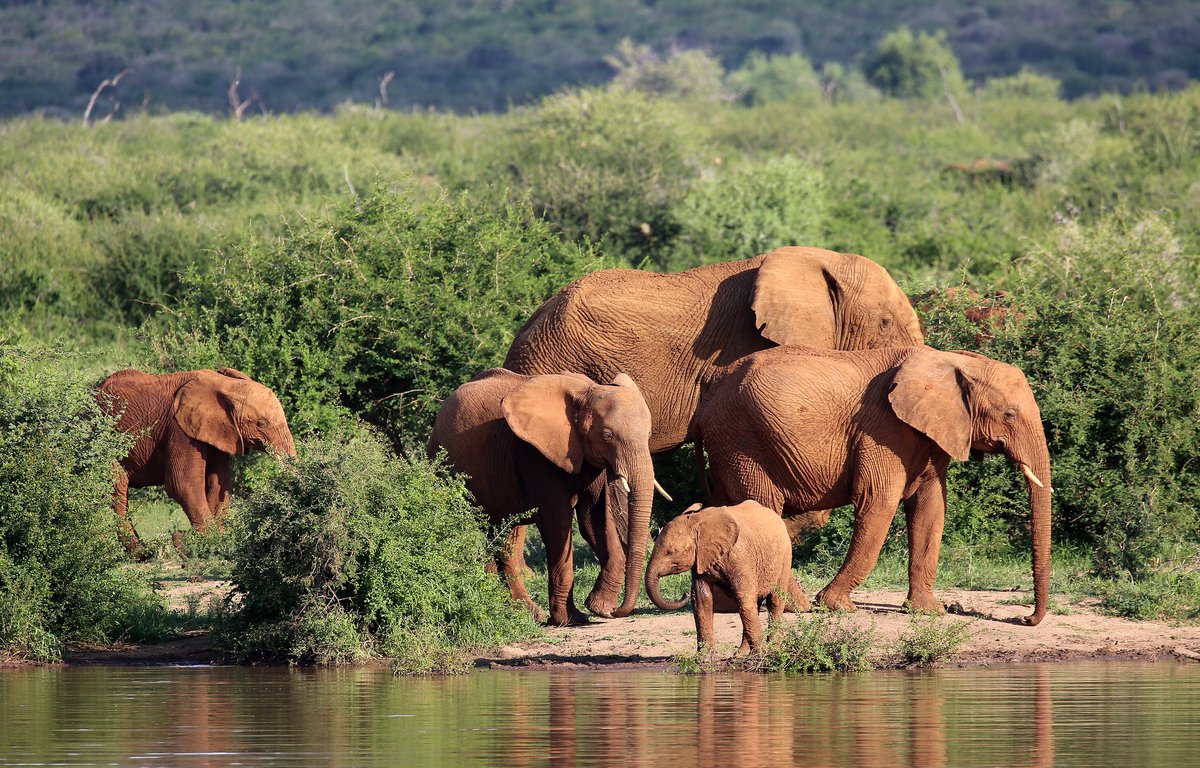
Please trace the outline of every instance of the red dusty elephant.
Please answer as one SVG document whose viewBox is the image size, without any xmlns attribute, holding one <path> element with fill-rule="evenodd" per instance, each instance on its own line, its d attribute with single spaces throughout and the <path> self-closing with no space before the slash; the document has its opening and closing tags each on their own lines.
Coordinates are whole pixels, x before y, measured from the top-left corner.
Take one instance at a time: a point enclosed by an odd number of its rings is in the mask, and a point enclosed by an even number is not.
<svg viewBox="0 0 1200 768">
<path fill-rule="evenodd" d="M 271 389 L 232 368 L 153 374 L 129 368 L 110 375 L 99 386 L 95 395 L 102 408 L 118 418 L 117 429 L 135 436 L 135 443 L 121 463 L 122 472 L 114 487 L 114 507 L 121 520 L 122 537 L 129 551 L 138 551 L 142 545 L 127 516 L 129 488 L 162 485 L 169 496 L 180 504 L 193 527 L 203 531 L 211 522 L 219 525 L 229 498 L 231 479 L 231 457 L 252 450 L 269 450 L 277 454 L 296 455 L 296 449 L 282 405 Z"/>
<path fill-rule="evenodd" d="M 822 525 L 835 507 L 853 503 L 855 519 L 849 550 L 838 574 L 817 596 L 818 602 L 835 609 L 853 609 L 850 594 L 872 571 L 898 506 L 905 505 L 910 553 L 908 606 L 918 610 L 943 610 L 933 593 L 945 513 L 947 468 L 951 459 L 966 460 L 972 453 L 1005 454 L 1027 479 L 1031 525 L 1035 610 L 1024 622 L 1036 625 L 1047 612 L 1050 574 L 1050 457 L 1037 402 L 1021 370 L 972 352 L 939 352 L 924 346 L 850 352 L 784 347 L 759 352 L 737 361 L 705 394 L 695 420 L 715 478 L 714 505 L 752 499 L 786 516 L 809 517 L 811 525 Z"/>
</svg>

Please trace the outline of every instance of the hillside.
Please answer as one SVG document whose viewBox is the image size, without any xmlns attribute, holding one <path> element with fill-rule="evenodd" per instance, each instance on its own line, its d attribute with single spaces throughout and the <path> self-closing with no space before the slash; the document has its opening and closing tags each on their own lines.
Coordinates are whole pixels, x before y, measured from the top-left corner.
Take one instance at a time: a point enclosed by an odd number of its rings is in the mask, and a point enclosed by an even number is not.
<svg viewBox="0 0 1200 768">
<path fill-rule="evenodd" d="M 803 53 L 819 65 L 830 60 L 851 66 L 887 32 L 904 23 L 918 30 L 945 30 L 969 80 L 1014 73 L 1025 64 L 1062 80 L 1066 97 L 1115 89 L 1174 87 L 1200 75 L 1200 6 L 1178 0 L 1154 2 L 1035 0 L 956 2 L 952 0 L 820 3 L 773 0 L 734 5 L 707 0 L 660 3 L 650 0 L 463 0 L 359 3 L 337 0 L 236 2 L 151 0 L 84 2 L 77 0 L 18 0 L 0 4 L 0 116 L 39 110 L 72 118 L 81 115 L 96 84 L 126 69 L 132 70 L 97 108 L 104 115 L 119 101 L 121 111 L 228 110 L 230 82 L 240 75 L 239 99 L 252 100 L 249 109 L 279 112 L 330 108 L 344 101 L 371 102 L 381 97 L 380 81 L 392 71 L 386 94 L 391 107 L 427 106 L 458 111 L 496 110 L 527 102 L 567 85 L 597 84 L 613 76 L 604 60 L 624 37 L 665 52 L 674 47 L 707 49 L 731 70 L 751 52 Z"/>
</svg>

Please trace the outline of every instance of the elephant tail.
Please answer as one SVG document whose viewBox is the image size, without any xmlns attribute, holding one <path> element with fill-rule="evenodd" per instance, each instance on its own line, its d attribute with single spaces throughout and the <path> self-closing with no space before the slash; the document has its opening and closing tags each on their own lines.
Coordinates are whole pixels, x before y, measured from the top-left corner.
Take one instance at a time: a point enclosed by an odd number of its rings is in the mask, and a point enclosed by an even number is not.
<svg viewBox="0 0 1200 768">
<path fill-rule="evenodd" d="M 698 437 L 694 442 L 696 468 L 706 506 L 711 504 L 712 496 L 707 476 L 706 468 L 706 464 L 702 438 Z"/>
</svg>

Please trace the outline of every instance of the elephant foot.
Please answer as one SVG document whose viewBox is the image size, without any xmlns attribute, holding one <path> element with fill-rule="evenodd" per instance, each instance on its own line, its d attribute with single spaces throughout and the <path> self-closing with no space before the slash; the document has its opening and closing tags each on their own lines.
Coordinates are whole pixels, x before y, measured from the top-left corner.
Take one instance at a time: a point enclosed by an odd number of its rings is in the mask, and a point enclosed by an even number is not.
<svg viewBox="0 0 1200 768">
<path fill-rule="evenodd" d="M 812 610 L 812 605 L 806 594 L 801 586 L 793 580 L 790 586 L 788 594 L 789 598 L 785 603 L 785 612 L 808 612 Z"/>
<path fill-rule="evenodd" d="M 857 606 L 850 598 L 848 592 L 842 592 L 825 587 L 816 597 L 817 604 L 834 611 L 843 611 L 848 612 L 857 610 Z"/>
<path fill-rule="evenodd" d="M 556 615 L 553 611 L 547 621 L 547 626 L 556 627 L 579 626 L 589 625 L 592 623 L 590 617 L 580 611 L 572 605 L 564 615 Z"/>
<path fill-rule="evenodd" d="M 597 586 L 589 595 L 585 601 L 585 606 L 592 614 L 604 618 L 612 618 L 612 613 L 619 605 L 619 600 L 618 593 L 614 591 L 601 589 Z"/>
<path fill-rule="evenodd" d="M 944 604 L 940 601 L 931 592 L 926 594 L 914 595 L 910 594 L 904 602 L 903 607 L 911 613 L 927 613 L 939 615 L 945 614 L 946 610 Z"/>
</svg>

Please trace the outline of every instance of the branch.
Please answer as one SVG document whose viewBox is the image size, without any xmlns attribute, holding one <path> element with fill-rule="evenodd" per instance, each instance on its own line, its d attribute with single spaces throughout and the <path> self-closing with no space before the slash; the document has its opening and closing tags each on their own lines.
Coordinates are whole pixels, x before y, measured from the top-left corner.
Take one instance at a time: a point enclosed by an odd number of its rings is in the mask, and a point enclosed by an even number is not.
<svg viewBox="0 0 1200 768">
<path fill-rule="evenodd" d="M 106 88 L 115 88 L 122 78 L 133 71 L 131 68 L 126 68 L 113 77 L 104 79 L 97 87 L 91 96 L 83 116 L 83 127 L 89 127 L 91 123 L 91 115 L 97 101 L 102 91 Z"/>
<path fill-rule="evenodd" d="M 381 105 L 386 107 L 388 103 L 387 86 L 395 77 L 395 71 L 390 71 L 384 75 L 379 85 L 379 90 L 381 97 Z"/>
</svg>

